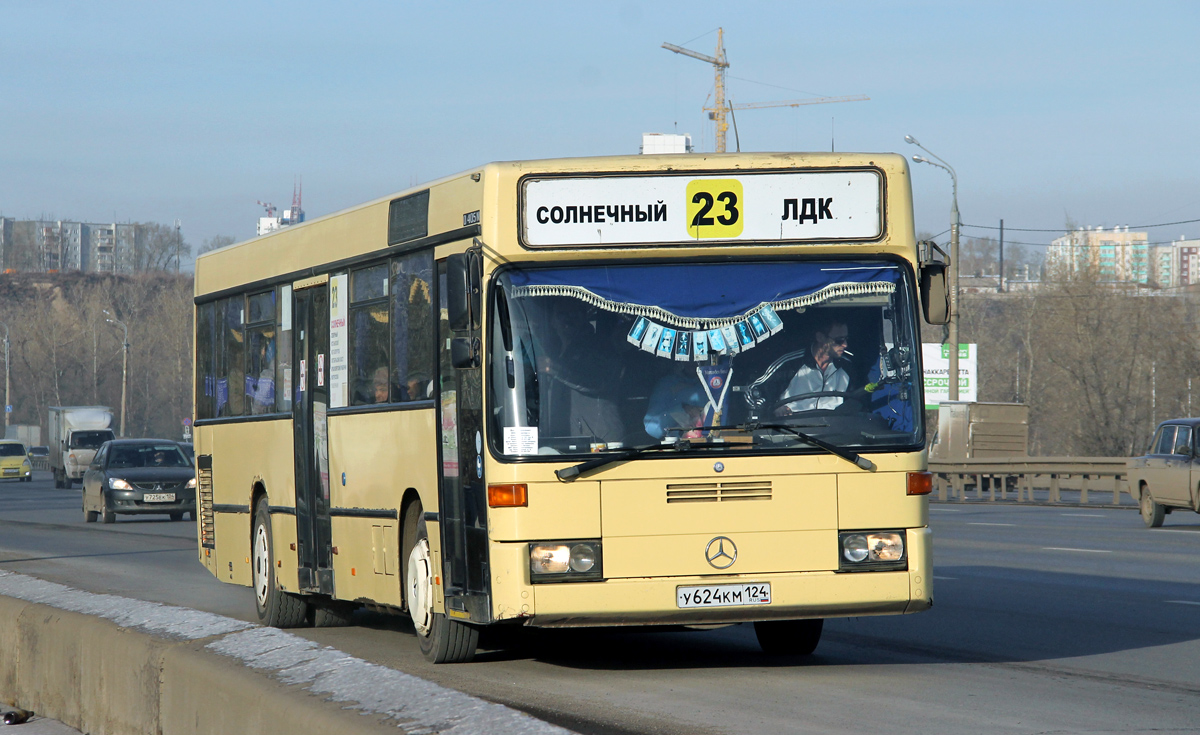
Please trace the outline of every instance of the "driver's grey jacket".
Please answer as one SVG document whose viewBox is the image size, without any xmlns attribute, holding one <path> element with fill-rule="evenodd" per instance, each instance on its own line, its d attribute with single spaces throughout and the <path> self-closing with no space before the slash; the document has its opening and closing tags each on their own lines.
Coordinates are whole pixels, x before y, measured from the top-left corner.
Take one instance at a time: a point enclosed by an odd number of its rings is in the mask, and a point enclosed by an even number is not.
<svg viewBox="0 0 1200 735">
<path fill-rule="evenodd" d="M 802 364 L 782 395 L 781 399 L 796 395 L 827 391 L 845 392 L 849 384 L 849 374 L 837 365 L 835 360 L 831 360 L 823 370 L 818 368 L 812 356 L 807 353 L 802 359 Z M 839 396 L 825 396 L 823 397 L 802 399 L 786 404 L 794 412 L 818 409 L 831 410 L 841 405 L 843 398 Z"/>
</svg>

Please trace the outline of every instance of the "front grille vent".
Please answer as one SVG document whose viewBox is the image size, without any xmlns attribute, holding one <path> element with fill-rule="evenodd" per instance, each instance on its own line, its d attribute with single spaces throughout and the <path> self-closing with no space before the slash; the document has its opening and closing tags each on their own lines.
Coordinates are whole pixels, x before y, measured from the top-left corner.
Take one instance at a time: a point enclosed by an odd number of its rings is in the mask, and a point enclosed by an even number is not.
<svg viewBox="0 0 1200 735">
<path fill-rule="evenodd" d="M 772 487 L 770 481 L 752 481 L 750 482 L 732 482 L 685 484 L 670 484 L 666 486 L 666 499 L 668 503 L 724 502 L 741 501 L 769 501 L 772 497 Z"/>
<path fill-rule="evenodd" d="M 197 473 L 198 485 L 197 492 L 199 515 L 200 540 L 202 548 L 215 549 L 215 524 L 213 506 L 212 460 L 211 455 L 199 455 L 197 459 Z"/>
<path fill-rule="evenodd" d="M 148 492 L 171 492 L 183 489 L 185 483 L 166 482 L 162 483 L 145 482 L 145 483 L 134 482 L 130 484 L 136 489 Z"/>
</svg>

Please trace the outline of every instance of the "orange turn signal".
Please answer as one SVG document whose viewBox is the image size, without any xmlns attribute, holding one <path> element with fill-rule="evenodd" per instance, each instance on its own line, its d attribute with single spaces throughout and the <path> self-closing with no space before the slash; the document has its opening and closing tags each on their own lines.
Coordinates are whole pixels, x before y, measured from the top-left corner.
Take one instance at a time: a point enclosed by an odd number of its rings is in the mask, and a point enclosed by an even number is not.
<svg viewBox="0 0 1200 735">
<path fill-rule="evenodd" d="M 926 471 L 924 472 L 911 472 L 907 473 L 907 495 L 926 495 L 931 493 L 933 484 L 932 481 L 933 477 L 932 473 Z"/>
<path fill-rule="evenodd" d="M 526 507 L 528 504 L 526 484 L 493 484 L 488 486 L 488 501 L 490 507 Z"/>
</svg>

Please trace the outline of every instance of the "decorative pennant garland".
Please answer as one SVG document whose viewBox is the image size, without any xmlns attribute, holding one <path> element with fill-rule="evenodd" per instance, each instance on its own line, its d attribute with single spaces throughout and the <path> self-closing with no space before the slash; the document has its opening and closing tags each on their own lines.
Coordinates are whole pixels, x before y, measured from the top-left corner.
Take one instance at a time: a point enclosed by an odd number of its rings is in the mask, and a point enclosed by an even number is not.
<svg viewBox="0 0 1200 735">
<path fill-rule="evenodd" d="M 645 351 L 663 358 L 684 361 L 707 362 L 710 355 L 728 355 L 737 354 L 752 348 L 783 329 L 783 322 L 770 304 L 764 304 L 746 318 L 721 327 L 694 331 L 661 325 L 643 316 L 639 316 L 627 336 L 627 341 Z"/>
</svg>

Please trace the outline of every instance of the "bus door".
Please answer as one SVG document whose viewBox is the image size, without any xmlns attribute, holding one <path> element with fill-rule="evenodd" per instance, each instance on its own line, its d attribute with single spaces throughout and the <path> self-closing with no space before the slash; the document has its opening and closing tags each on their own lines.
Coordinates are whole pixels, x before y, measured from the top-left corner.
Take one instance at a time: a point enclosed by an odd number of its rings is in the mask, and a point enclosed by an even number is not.
<svg viewBox="0 0 1200 735">
<path fill-rule="evenodd" d="M 297 392 L 293 405 L 298 574 L 300 591 L 334 595 L 332 559 L 327 409 L 329 405 L 329 284 L 322 283 L 312 287 L 294 290 L 294 328 L 295 340 L 293 374 L 297 376 Z"/>
<path fill-rule="evenodd" d="M 483 477 L 483 453 L 482 424 L 483 412 L 482 369 L 477 358 L 474 367 L 455 367 L 452 353 L 466 345 L 479 344 L 480 334 L 478 303 L 465 323 L 452 324 L 453 319 L 439 318 L 439 414 L 441 471 L 439 516 L 445 601 L 448 613 L 466 612 L 472 622 L 490 623 L 487 511 L 486 488 Z M 447 283 L 447 260 L 438 263 L 440 313 L 447 316 L 448 292 L 454 291 Z M 462 276 L 462 268 L 450 267 L 450 274 Z M 450 257 L 451 262 L 466 255 Z"/>
</svg>

